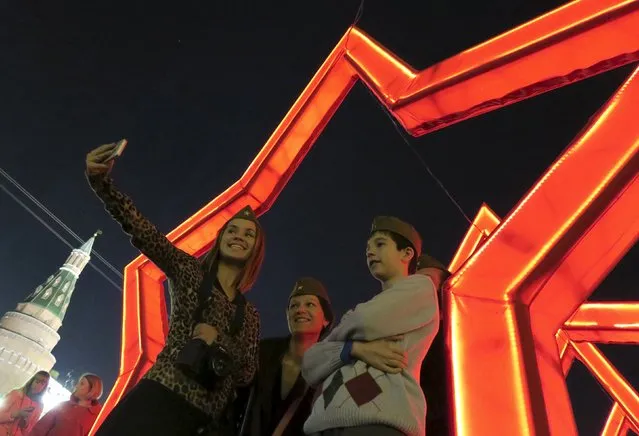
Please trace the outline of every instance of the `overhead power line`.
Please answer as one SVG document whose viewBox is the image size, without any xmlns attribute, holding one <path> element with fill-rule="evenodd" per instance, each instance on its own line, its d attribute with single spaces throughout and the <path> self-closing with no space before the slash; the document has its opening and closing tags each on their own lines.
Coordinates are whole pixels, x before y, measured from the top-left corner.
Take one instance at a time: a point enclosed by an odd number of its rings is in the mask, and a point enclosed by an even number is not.
<svg viewBox="0 0 639 436">
<path fill-rule="evenodd" d="M 84 243 L 85 241 L 83 240 L 60 219 L 36 198 L 18 182 L 14 179 L 4 170 L 0 166 L 0 174 L 6 179 L 15 187 L 35 204 L 52 219 L 79 242 Z M 121 279 L 123 279 L 122 273 L 109 262 L 95 250 L 93 250 L 93 254 L 114 273 Z"/>
<path fill-rule="evenodd" d="M 0 189 L 6 193 L 11 198 L 31 215 L 46 228 L 57 238 L 70 248 L 75 249 L 76 248 L 54 229 L 19 198 L 14 194 L 4 185 L 0 183 Z M 89 266 L 93 269 L 118 290 L 122 292 L 122 285 L 117 283 L 106 274 L 92 262 L 89 262 Z M 119 278 L 123 276 L 118 272 Z M 104 263 L 110 264 L 103 259 Z M 81 239 L 80 242 L 85 243 Z"/>
</svg>

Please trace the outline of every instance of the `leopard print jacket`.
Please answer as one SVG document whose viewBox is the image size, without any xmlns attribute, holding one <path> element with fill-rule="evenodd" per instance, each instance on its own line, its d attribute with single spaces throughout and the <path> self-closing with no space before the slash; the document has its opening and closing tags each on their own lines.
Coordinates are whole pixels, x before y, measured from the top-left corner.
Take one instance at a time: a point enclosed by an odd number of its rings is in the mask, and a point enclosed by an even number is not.
<svg viewBox="0 0 639 436">
<path fill-rule="evenodd" d="M 159 382 L 217 421 L 221 418 L 230 402 L 234 400 L 237 388 L 250 385 L 257 370 L 260 322 L 257 310 L 249 301 L 246 305 L 244 323 L 239 333 L 231 338 L 228 333 L 236 307 L 221 290 L 213 289 L 207 307 L 203 312 L 204 322 L 217 327 L 219 333 L 218 342 L 228 350 L 234 363 L 234 370 L 230 376 L 223 379 L 215 390 L 209 391 L 182 373 L 174 364 L 178 353 L 190 338 L 194 325 L 193 315 L 198 305 L 198 290 L 204 275 L 200 261 L 176 247 L 145 218 L 140 213 L 129 198 L 114 187 L 111 179 L 103 176 L 88 176 L 89 183 L 114 219 L 119 222 L 125 232 L 131 236 L 132 244 L 160 268 L 170 280 L 171 311 L 168 336 L 164 347 L 157 357 L 156 362 L 144 377 Z"/>
</svg>

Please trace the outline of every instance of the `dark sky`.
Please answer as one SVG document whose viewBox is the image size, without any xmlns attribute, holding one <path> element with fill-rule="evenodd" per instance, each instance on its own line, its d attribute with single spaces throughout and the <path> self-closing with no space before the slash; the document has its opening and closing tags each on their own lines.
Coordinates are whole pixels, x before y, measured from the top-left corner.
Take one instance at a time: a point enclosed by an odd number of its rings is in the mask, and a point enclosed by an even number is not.
<svg viewBox="0 0 639 436">
<path fill-rule="evenodd" d="M 126 137 L 130 144 L 113 174 L 117 184 L 164 233 L 169 231 L 238 179 L 354 18 L 360 0 L 218 2 L 185 0 L 180 2 L 25 0 L 0 5 L 0 166 L 85 239 L 99 227 L 105 231 L 94 247 L 120 270 L 137 255 L 118 226 L 107 215 L 83 178 L 84 155 L 94 146 Z M 267 258 L 257 286 L 248 294 L 261 311 L 264 336 L 285 334 L 285 301 L 296 278 L 311 274 L 325 281 L 339 313 L 374 294 L 378 284 L 369 277 L 363 254 L 370 221 L 377 214 L 395 214 L 415 224 L 425 240 L 425 250 L 448 262 L 468 225 L 412 154 L 377 103 L 362 86 L 357 84 L 263 222 L 267 233 Z M 484 200 L 503 217 L 631 71 L 626 67 L 410 141 L 469 215 L 474 215 Z M 419 70 L 561 5 L 562 1 L 491 0 L 487 1 L 367 1 L 360 27 Z M 60 372 L 97 372 L 111 386 L 119 369 L 121 293 L 88 267 L 80 278 L 55 351 Z M 9 310 L 63 263 L 70 250 L 4 193 L 0 192 L 0 224 L 4 230 L 0 250 L 0 313 Z M 581 434 L 597 434 L 611 402 L 594 380 L 578 363 L 568 377 Z M 633 249 L 592 298 L 604 300 L 633 299 L 639 250 Z M 631 381 L 639 382 L 635 348 L 603 345 L 603 350 Z"/>
</svg>

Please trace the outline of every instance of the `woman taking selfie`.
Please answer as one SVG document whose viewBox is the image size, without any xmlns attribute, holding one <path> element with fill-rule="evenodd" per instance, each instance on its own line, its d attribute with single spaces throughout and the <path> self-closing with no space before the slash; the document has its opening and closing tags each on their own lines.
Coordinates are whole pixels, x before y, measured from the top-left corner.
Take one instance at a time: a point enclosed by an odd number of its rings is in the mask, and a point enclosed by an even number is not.
<svg viewBox="0 0 639 436">
<path fill-rule="evenodd" d="M 43 409 L 42 398 L 48 387 L 50 376 L 48 372 L 44 371 L 38 371 L 21 389 L 16 389 L 8 393 L 0 402 L 0 436 L 26 436 L 33 427 L 40 417 Z"/>
<path fill-rule="evenodd" d="M 87 436 L 91 429 L 101 409 L 101 405 L 98 401 L 103 392 L 103 387 L 102 380 L 95 374 L 86 373 L 82 375 L 77 383 L 69 401 L 63 402 L 50 411 L 38 421 L 28 436 Z"/>
<path fill-rule="evenodd" d="M 220 229 L 210 252 L 200 261 L 176 247 L 137 210 L 130 199 L 114 187 L 108 176 L 122 142 L 100 146 L 86 156 L 86 170 L 90 185 L 113 217 L 131 237 L 132 244 L 160 268 L 168 276 L 171 299 L 171 310 L 168 336 L 164 347 L 153 366 L 144 377 L 119 403 L 109 415 L 96 434 L 100 436 L 122 436 L 133 435 L 174 436 L 202 434 L 223 435 L 232 433 L 227 415 L 228 406 L 235 396 L 236 388 L 248 385 L 256 373 L 259 333 L 259 316 L 254 306 L 242 295 L 252 287 L 257 277 L 264 256 L 264 234 L 252 210 L 248 207 L 241 210 Z"/>
</svg>

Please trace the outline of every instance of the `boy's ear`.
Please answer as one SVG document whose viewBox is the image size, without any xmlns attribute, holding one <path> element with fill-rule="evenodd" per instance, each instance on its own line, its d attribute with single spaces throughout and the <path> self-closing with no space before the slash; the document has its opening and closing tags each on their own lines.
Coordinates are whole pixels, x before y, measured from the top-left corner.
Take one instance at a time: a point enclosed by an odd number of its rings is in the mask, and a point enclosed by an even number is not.
<svg viewBox="0 0 639 436">
<path fill-rule="evenodd" d="M 411 261 L 415 256 L 415 252 L 413 248 L 411 247 L 406 247 L 404 250 L 405 256 L 406 261 L 407 259 L 407 263 L 410 263 Z"/>
</svg>

